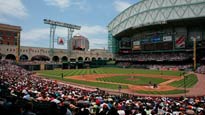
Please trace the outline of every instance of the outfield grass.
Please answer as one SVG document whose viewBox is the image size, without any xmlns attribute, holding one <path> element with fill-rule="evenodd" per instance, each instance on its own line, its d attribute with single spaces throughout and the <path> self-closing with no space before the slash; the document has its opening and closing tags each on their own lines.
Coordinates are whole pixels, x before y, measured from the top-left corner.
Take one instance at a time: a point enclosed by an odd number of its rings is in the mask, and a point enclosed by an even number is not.
<svg viewBox="0 0 205 115">
<path fill-rule="evenodd" d="M 79 84 L 90 86 L 96 87 L 100 88 L 98 87 L 102 88 L 113 89 L 116 89 L 114 90 L 118 89 L 119 85 L 117 84 L 104 83 L 96 82 L 85 81 L 77 80 L 70 79 L 66 79 L 66 81 Z M 128 89 L 128 86 L 126 85 L 121 85 L 122 89 Z"/>
<path fill-rule="evenodd" d="M 137 69 L 133 69 L 113 68 L 95 68 L 93 69 L 83 69 L 55 70 L 38 71 L 38 73 L 42 76 L 53 79 L 61 80 L 74 83 L 90 86 L 94 87 L 103 88 L 113 89 L 117 90 L 119 85 L 118 84 L 106 83 L 95 82 L 87 81 L 76 80 L 67 78 L 65 79 L 63 79 L 61 78 L 62 72 L 64 76 L 84 75 L 89 74 L 150 74 L 159 75 L 164 74 L 162 75 L 176 76 L 180 76 L 182 73 L 182 71 L 165 71 L 151 70 Z M 164 79 L 158 78 L 145 77 L 141 76 L 134 76 L 135 80 L 134 79 L 130 80 L 128 79 L 132 77 L 130 76 L 113 76 L 115 77 L 101 78 L 96 79 L 102 81 L 111 82 L 137 85 L 141 85 L 148 84 L 150 82 L 158 84 L 167 80 Z M 142 91 L 137 91 L 137 93 L 150 94 L 177 94 L 184 93 L 184 90 L 180 90 L 162 91 L 144 91 L 140 90 Z M 190 76 L 189 74 L 186 80 L 186 87 L 192 87 L 198 81 L 196 77 L 192 73 Z M 181 81 L 177 81 L 169 84 L 175 87 L 184 87 L 184 80 L 179 80 Z M 126 89 L 129 87 L 126 85 L 122 85 L 122 89 Z"/>
<path fill-rule="evenodd" d="M 162 75 L 178 76 L 180 76 L 182 72 L 180 71 L 165 71 L 153 70 L 137 69 L 131 69 L 115 68 L 96 68 L 92 69 L 83 69 L 71 70 L 73 69 L 69 70 L 50 70 L 38 71 L 38 73 L 50 76 L 57 76 L 61 77 L 62 72 L 64 75 L 65 76 L 70 76 L 86 74 L 151 74 L 160 75 L 162 73 L 164 74 Z"/>
<path fill-rule="evenodd" d="M 157 84 L 167 81 L 167 80 L 160 78 L 154 78 L 154 79 L 150 77 L 136 76 L 131 77 L 133 76 L 113 76 L 111 77 L 101 78 L 97 78 L 97 80 L 107 82 L 113 82 L 126 84 L 139 85 L 145 85 L 149 84 L 150 81 L 153 83 Z"/>
<path fill-rule="evenodd" d="M 191 74 L 190 74 L 186 76 L 185 75 L 184 79 L 170 83 L 169 85 L 176 87 L 183 88 L 183 87 L 190 88 L 194 86 L 198 81 L 197 77 L 195 76 L 197 75 Z"/>
<path fill-rule="evenodd" d="M 159 95 L 165 95 L 176 94 L 180 94 L 185 93 L 185 90 L 177 90 L 163 91 L 148 91 L 140 90 L 135 92 L 142 94 L 146 94 Z M 186 94 L 188 92 L 186 89 Z"/>
<path fill-rule="evenodd" d="M 43 77 L 50 78 L 55 80 L 59 80 L 73 83 L 84 85 L 95 87 L 100 88 L 98 87 L 102 88 L 115 89 L 115 90 L 118 89 L 119 85 L 117 84 L 102 83 L 98 82 L 85 81 L 81 80 L 77 80 L 66 78 L 67 79 L 62 79 L 61 77 L 54 75 L 49 76 L 42 74 Z M 128 86 L 126 85 L 121 85 L 121 88 L 124 89 L 128 89 Z"/>
</svg>

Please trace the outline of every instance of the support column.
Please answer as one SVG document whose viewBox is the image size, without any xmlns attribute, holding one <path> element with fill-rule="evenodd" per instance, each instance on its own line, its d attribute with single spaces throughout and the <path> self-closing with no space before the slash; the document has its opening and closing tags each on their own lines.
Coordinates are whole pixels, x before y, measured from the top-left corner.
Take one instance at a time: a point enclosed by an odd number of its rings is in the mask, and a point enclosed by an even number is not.
<svg viewBox="0 0 205 115">
<path fill-rule="evenodd" d="M 54 53 L 54 45 L 55 39 L 54 41 L 55 36 L 55 32 L 56 26 L 54 25 L 50 25 L 50 40 L 49 49 L 50 47 L 49 55 L 52 57 Z"/>
<path fill-rule="evenodd" d="M 17 35 L 17 39 L 16 40 L 17 44 L 16 53 L 16 62 L 18 63 L 19 62 L 20 52 L 20 33 L 18 31 Z"/>
<path fill-rule="evenodd" d="M 68 28 L 68 33 L 67 46 L 67 55 L 71 55 L 72 47 L 72 41 L 71 38 L 72 40 L 72 35 L 74 31 L 74 29 L 70 28 Z"/>
</svg>

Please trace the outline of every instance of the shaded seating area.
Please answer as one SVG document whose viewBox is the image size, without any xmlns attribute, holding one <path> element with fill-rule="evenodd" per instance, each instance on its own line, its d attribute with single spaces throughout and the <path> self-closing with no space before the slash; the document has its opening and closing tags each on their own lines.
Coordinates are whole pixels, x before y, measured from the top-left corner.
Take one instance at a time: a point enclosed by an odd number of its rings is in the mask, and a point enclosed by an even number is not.
<svg viewBox="0 0 205 115">
<path fill-rule="evenodd" d="M 51 59 L 47 56 L 41 55 L 38 55 L 34 56 L 30 59 L 33 61 L 49 61 Z"/>
</svg>

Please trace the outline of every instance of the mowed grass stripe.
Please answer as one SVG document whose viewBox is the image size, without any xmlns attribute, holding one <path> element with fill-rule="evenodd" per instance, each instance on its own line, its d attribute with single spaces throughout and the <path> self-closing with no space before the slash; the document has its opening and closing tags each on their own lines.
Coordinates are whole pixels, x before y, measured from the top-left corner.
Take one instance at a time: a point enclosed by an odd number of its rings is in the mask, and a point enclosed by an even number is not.
<svg viewBox="0 0 205 115">
<path fill-rule="evenodd" d="M 178 87 L 183 88 L 184 86 L 188 88 L 190 88 L 194 86 L 198 81 L 197 76 L 194 74 L 190 74 L 188 75 L 184 78 L 181 80 L 170 83 L 169 85 L 176 87 Z"/>
<path fill-rule="evenodd" d="M 114 84 L 104 83 L 97 82 L 85 81 L 80 80 L 68 79 L 70 78 L 66 79 L 62 79 L 61 77 L 54 75 L 50 75 L 49 78 L 56 80 L 58 80 L 68 82 L 79 84 L 84 85 L 95 87 L 102 88 L 113 89 L 117 90 L 119 86 L 118 84 Z M 121 85 L 122 87 L 122 89 L 128 89 L 128 86 L 126 85 Z M 42 77 L 44 77 L 48 78 L 47 74 L 43 75 L 42 73 Z"/>
<path fill-rule="evenodd" d="M 101 78 L 97 78 L 97 80 L 107 82 L 111 82 L 122 83 L 126 84 L 139 85 L 148 85 L 150 81 L 151 82 L 157 84 L 167 81 L 167 80 L 160 78 L 153 78 L 149 77 L 137 76 L 131 77 L 133 76 L 113 76 L 111 77 Z"/>
<path fill-rule="evenodd" d="M 70 78 L 66 79 L 62 79 L 61 77 L 54 75 L 48 77 L 55 80 L 58 80 L 68 82 L 79 84 L 84 85 L 95 87 L 102 88 L 113 89 L 117 90 L 119 86 L 118 84 L 114 84 L 104 83 L 97 82 L 85 81 L 80 80 L 68 79 Z M 122 89 L 128 89 L 128 86 L 126 85 L 121 85 L 122 87 Z M 42 73 L 42 76 L 47 78 L 47 75 L 43 75 Z"/>
<path fill-rule="evenodd" d="M 62 71 L 64 74 L 64 75 L 69 76 L 71 76 L 83 74 L 85 73 L 82 71 L 90 71 L 88 72 L 84 72 L 87 74 L 150 74 L 161 75 L 159 74 L 167 75 L 176 76 L 180 76 L 182 72 L 180 71 L 164 71 L 152 70 L 136 69 L 131 69 L 115 68 L 96 68 L 92 69 L 85 69 L 69 70 L 53 70 L 39 71 L 39 73 L 49 74 L 54 75 L 61 75 Z"/>
<path fill-rule="evenodd" d="M 79 84 L 84 85 L 96 87 L 101 88 L 116 89 L 118 89 L 119 85 L 117 84 L 102 83 L 96 82 L 85 81 L 79 80 L 69 79 L 65 79 L 65 81 L 66 81 Z M 128 89 L 128 86 L 126 85 L 121 85 L 122 87 L 122 89 Z"/>
</svg>

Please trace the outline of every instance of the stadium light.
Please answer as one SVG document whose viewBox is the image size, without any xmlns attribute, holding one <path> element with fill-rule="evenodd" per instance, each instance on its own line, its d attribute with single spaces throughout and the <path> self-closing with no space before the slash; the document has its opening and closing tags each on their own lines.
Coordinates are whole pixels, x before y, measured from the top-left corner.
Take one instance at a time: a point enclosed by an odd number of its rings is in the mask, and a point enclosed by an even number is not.
<svg viewBox="0 0 205 115">
<path fill-rule="evenodd" d="M 71 47 L 69 43 L 69 41 L 72 37 L 73 32 L 75 31 L 73 30 L 80 30 L 81 28 L 81 26 L 70 24 L 62 22 L 52 20 L 48 19 L 43 19 L 44 23 L 45 24 L 49 24 L 50 26 L 50 42 L 49 44 L 50 50 L 49 52 L 50 56 L 53 56 L 54 50 L 54 41 L 55 43 L 54 37 L 55 39 L 55 34 L 56 26 L 64 27 L 68 29 L 68 33 L 67 44 L 67 56 L 69 53 L 69 46 Z M 70 49 L 71 51 L 71 48 Z"/>
<path fill-rule="evenodd" d="M 58 26 L 63 27 L 70 28 L 78 30 L 82 29 L 81 28 L 81 26 L 79 26 L 75 25 L 62 22 L 50 20 L 51 19 L 44 19 L 44 23 L 47 24 Z"/>
</svg>

